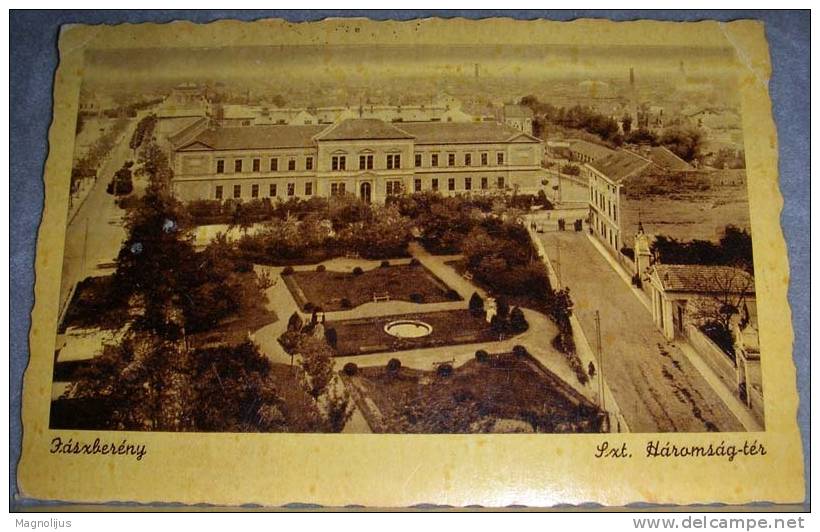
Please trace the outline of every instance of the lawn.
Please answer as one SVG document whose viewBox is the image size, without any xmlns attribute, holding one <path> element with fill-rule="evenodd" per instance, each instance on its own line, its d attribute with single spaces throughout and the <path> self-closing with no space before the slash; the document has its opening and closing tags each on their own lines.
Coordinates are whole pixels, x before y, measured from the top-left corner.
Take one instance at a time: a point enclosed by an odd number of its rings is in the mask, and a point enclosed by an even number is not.
<svg viewBox="0 0 820 532">
<path fill-rule="evenodd" d="M 301 309 L 307 311 L 318 306 L 327 312 L 353 308 L 373 300 L 374 294 L 380 296 L 387 294 L 391 300 L 412 301 L 422 303 L 432 303 L 462 299 L 453 293 L 448 294 L 450 288 L 423 266 L 419 264 L 400 264 L 368 270 L 356 275 L 350 272 L 303 270 L 284 276 L 285 282 Z"/>
<path fill-rule="evenodd" d="M 446 433 L 525 432 L 561 433 L 598 432 L 602 431 L 602 418 L 595 406 L 572 390 L 528 356 L 518 357 L 506 353 L 491 356 L 489 361 L 482 363 L 472 360 L 457 368 L 448 376 L 441 376 L 434 372 L 403 368 L 392 374 L 384 367 L 359 368 L 354 376 L 343 375 L 344 380 L 372 429 L 379 433 Z"/>
<path fill-rule="evenodd" d="M 375 317 L 335 321 L 328 321 L 325 325 L 325 329 L 335 329 L 337 338 L 335 349 L 338 356 L 345 356 L 462 344 L 496 341 L 509 337 L 496 332 L 484 318 L 472 315 L 468 309 Z M 399 319 L 404 320 L 419 320 L 432 326 L 432 331 L 429 335 L 417 338 L 397 338 L 383 331 L 386 324 Z"/>
<path fill-rule="evenodd" d="M 516 306 L 537 311 L 545 315 L 549 315 L 549 309 L 543 298 L 537 296 L 533 293 L 522 295 L 515 295 L 501 294 L 496 290 L 474 276 L 470 282 L 484 290 L 493 297 L 502 298 L 506 301 L 511 308 Z M 460 275 L 464 275 L 467 271 L 467 262 L 464 258 L 445 262 L 449 266 L 455 270 Z"/>
</svg>

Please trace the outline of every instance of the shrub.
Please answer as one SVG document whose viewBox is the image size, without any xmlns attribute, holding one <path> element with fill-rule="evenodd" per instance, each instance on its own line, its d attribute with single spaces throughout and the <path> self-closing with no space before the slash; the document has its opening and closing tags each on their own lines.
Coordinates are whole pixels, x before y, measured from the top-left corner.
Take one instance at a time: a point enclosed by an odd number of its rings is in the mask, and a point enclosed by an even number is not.
<svg viewBox="0 0 820 532">
<path fill-rule="evenodd" d="M 471 297 L 469 301 L 469 309 L 473 315 L 480 315 L 484 310 L 484 302 L 480 295 L 474 292 Z"/>
<path fill-rule="evenodd" d="M 421 264 L 419 260 L 415 257 L 411 259 L 409 264 L 412 266 L 418 266 Z"/>
<path fill-rule="evenodd" d="M 393 358 L 388 361 L 386 368 L 389 374 L 396 374 L 400 369 L 402 365 L 400 360 L 396 358 Z"/>
<path fill-rule="evenodd" d="M 510 309 L 509 305 L 506 300 L 507 299 L 501 298 L 496 299 L 497 315 L 501 320 L 506 320 L 509 314 Z"/>
<path fill-rule="evenodd" d="M 320 264 L 316 267 L 316 271 L 319 272 L 325 272 L 326 270 L 326 269 L 325 265 L 321 264 Z"/>
<path fill-rule="evenodd" d="M 302 329 L 304 324 L 303 320 L 297 312 L 294 312 L 289 319 L 287 327 L 287 331 L 298 332 Z"/>
<path fill-rule="evenodd" d="M 513 354 L 517 357 L 523 357 L 529 355 L 528 351 L 524 346 L 520 345 L 515 345 L 512 350 Z"/>
<path fill-rule="evenodd" d="M 343 370 L 344 374 L 348 376 L 352 376 L 356 375 L 358 371 L 358 367 L 355 363 L 349 362 L 344 365 Z"/>
<path fill-rule="evenodd" d="M 632 284 L 638 288 L 642 288 L 642 281 L 640 275 L 636 273 L 632 277 Z"/>
<path fill-rule="evenodd" d="M 382 260 L 380 264 L 380 268 L 386 268 L 390 266 L 390 262 L 386 260 Z"/>
<path fill-rule="evenodd" d="M 621 254 L 622 254 L 632 260 L 636 259 L 635 258 L 634 253 L 634 249 L 630 247 L 626 246 L 622 246 L 620 250 Z"/>
<path fill-rule="evenodd" d="M 453 289 L 448 289 L 447 293 L 446 291 L 446 298 L 452 301 L 457 301 L 461 299 L 461 298 L 457 291 Z"/>
<path fill-rule="evenodd" d="M 325 338 L 328 344 L 329 345 L 334 348 L 336 347 L 338 338 L 335 328 L 330 327 L 325 330 Z"/>
<path fill-rule="evenodd" d="M 342 308 L 348 309 L 352 307 L 352 305 L 351 301 L 347 298 L 343 298 L 340 300 L 340 304 Z"/>
<path fill-rule="evenodd" d="M 449 377 L 453 373 L 453 369 L 452 365 L 448 363 L 438 365 L 436 372 L 439 377 Z"/>
<path fill-rule="evenodd" d="M 423 303 L 424 299 L 423 295 L 419 293 L 411 293 L 409 297 L 412 303 Z"/>
<path fill-rule="evenodd" d="M 362 268 L 357 266 L 352 270 L 353 275 L 361 275 L 364 273 Z"/>
<path fill-rule="evenodd" d="M 303 307 L 303 310 L 306 312 L 313 312 L 314 310 L 314 304 L 310 302 L 306 302 Z"/>
<path fill-rule="evenodd" d="M 282 271 L 282 275 L 292 275 L 294 272 L 294 270 L 292 266 L 286 266 Z"/>
<path fill-rule="evenodd" d="M 522 310 L 518 307 L 514 307 L 510 313 L 509 323 L 511 328 L 513 332 L 519 333 L 527 330 L 528 324 Z"/>
<path fill-rule="evenodd" d="M 475 353 L 475 358 L 477 362 L 482 363 L 486 363 L 489 359 L 489 355 L 487 351 L 485 350 L 477 350 Z"/>
</svg>

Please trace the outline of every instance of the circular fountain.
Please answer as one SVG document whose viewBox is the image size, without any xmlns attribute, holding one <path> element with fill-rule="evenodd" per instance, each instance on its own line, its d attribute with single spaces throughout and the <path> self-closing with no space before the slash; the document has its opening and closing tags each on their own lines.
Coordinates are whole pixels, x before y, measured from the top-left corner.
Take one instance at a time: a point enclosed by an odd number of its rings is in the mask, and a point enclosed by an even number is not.
<svg viewBox="0 0 820 532">
<path fill-rule="evenodd" d="M 397 320 L 391 322 L 384 326 L 384 331 L 389 335 L 400 338 L 419 338 L 431 334 L 432 330 L 432 326 L 424 322 L 415 320 Z"/>
</svg>

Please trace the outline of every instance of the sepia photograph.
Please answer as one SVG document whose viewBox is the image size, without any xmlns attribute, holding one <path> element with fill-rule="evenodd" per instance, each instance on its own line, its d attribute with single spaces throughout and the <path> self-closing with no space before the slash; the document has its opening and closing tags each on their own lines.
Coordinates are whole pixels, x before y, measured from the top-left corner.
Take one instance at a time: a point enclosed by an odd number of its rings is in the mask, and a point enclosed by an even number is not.
<svg viewBox="0 0 820 532">
<path fill-rule="evenodd" d="M 764 425 L 752 241 L 734 50 L 710 47 L 513 45 L 501 48 L 477 43 L 446 46 L 416 45 L 224 46 L 205 48 L 139 48 L 86 50 L 74 140 L 54 363 L 50 428 L 142 431 L 426 433 L 551 433 L 761 431 Z"/>
<path fill-rule="evenodd" d="M 380 20 L 350 16 L 300 22 L 278 19 L 61 26 L 35 264 L 36 279 L 22 405 L 20 493 L 39 500 L 277 506 L 292 504 L 396 508 L 423 504 L 484 507 L 577 505 L 795 503 L 804 491 L 804 461 L 799 428 L 788 250 L 783 234 L 777 134 L 768 89 L 771 67 L 765 25 L 753 20 L 684 22 L 438 17 Z"/>
</svg>

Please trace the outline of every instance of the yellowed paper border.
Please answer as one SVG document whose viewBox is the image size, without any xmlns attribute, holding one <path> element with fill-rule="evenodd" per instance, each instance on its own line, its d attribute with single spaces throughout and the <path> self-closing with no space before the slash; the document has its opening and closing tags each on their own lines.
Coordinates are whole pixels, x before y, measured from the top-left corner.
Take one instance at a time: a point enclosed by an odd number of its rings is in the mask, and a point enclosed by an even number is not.
<svg viewBox="0 0 820 532">
<path fill-rule="evenodd" d="M 779 221 L 782 202 L 777 180 L 777 142 L 767 87 L 771 67 L 762 24 L 749 21 L 725 23 L 620 22 L 581 20 L 569 23 L 496 19 L 477 21 L 435 19 L 379 23 L 361 19 L 334 19 L 316 23 L 292 23 L 274 19 L 252 23 L 225 21 L 204 25 L 188 23 L 65 27 L 60 37 L 60 64 L 54 83 L 54 117 L 49 136 L 50 151 L 45 171 L 46 202 L 37 245 L 35 303 L 30 336 L 31 358 L 24 380 L 24 439 L 18 479 L 24 497 L 92 502 L 118 501 L 280 505 L 297 502 L 336 506 L 354 504 L 378 507 L 401 507 L 423 503 L 500 507 L 514 504 L 539 507 L 594 502 L 612 506 L 638 502 L 683 504 L 720 502 L 734 504 L 762 501 L 789 503 L 802 501 L 804 494 L 802 449 L 796 420 L 797 402 L 795 368 L 792 359 L 792 330 L 787 295 L 789 274 L 786 248 Z M 124 438 L 147 445 L 148 453 L 143 460 L 49 454 L 53 436 L 88 438 L 89 433 L 48 429 L 53 354 L 74 131 L 85 49 L 139 47 L 148 42 L 161 47 L 292 44 L 445 43 L 523 44 L 690 45 L 735 48 L 738 58 L 755 264 L 765 398 L 765 433 L 562 435 L 361 435 L 92 433 L 117 442 Z M 705 458 L 653 459 L 642 456 L 647 442 L 656 440 L 682 444 L 721 443 L 740 445 L 754 439 L 765 446 L 766 456 L 727 459 Z M 595 447 L 605 439 L 617 445 L 626 442 L 635 454 L 630 460 L 595 460 Z"/>
</svg>

